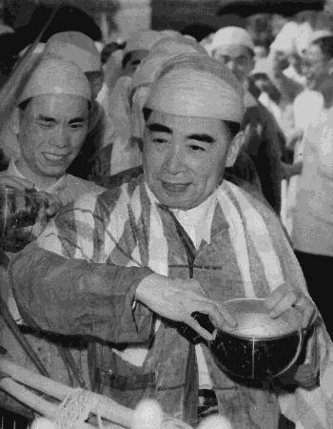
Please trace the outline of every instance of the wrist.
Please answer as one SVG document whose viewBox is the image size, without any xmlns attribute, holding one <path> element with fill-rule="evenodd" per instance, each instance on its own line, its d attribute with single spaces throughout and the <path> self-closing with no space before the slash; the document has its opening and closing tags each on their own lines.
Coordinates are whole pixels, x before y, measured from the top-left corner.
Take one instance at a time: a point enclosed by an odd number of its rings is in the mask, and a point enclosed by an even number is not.
<svg viewBox="0 0 333 429">
<path fill-rule="evenodd" d="M 161 283 L 165 281 L 166 277 L 158 274 L 156 273 L 152 273 L 142 279 L 137 287 L 134 298 L 135 301 L 139 301 L 143 303 L 144 303 L 152 288 L 156 289 Z"/>
</svg>

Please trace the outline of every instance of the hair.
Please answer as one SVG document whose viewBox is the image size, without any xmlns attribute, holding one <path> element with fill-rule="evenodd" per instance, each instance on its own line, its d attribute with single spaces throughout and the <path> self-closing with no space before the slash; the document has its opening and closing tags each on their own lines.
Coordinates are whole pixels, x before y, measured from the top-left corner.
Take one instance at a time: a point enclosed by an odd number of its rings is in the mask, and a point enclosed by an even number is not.
<svg viewBox="0 0 333 429">
<path fill-rule="evenodd" d="M 103 69 L 99 69 L 101 70 L 90 71 L 84 72 L 85 75 L 89 81 L 91 80 L 98 79 L 96 78 L 100 79 L 100 78 L 104 79 L 104 73 Z"/>
<path fill-rule="evenodd" d="M 316 39 L 311 44 L 319 47 L 323 55 L 329 60 L 333 58 L 333 36 L 327 36 Z"/>
<path fill-rule="evenodd" d="M 241 129 L 241 124 L 237 122 L 234 121 L 226 120 L 221 119 L 222 124 L 223 123 L 227 130 L 232 141 L 232 139 L 234 139 Z M 143 109 L 143 114 L 145 121 L 147 121 L 152 113 L 152 109 L 145 107 Z"/>
<path fill-rule="evenodd" d="M 197 42 L 199 42 L 203 40 L 203 39 L 216 32 L 217 30 L 216 28 L 210 25 L 198 22 L 197 22 L 186 25 L 181 31 L 182 35 L 187 35 L 191 36 L 197 40 Z"/>
<path fill-rule="evenodd" d="M 21 102 L 18 106 L 21 111 L 24 112 L 28 105 L 32 99 L 32 97 L 29 98 Z"/>
<path fill-rule="evenodd" d="M 124 70 L 127 64 L 130 60 L 132 55 L 132 52 L 129 52 L 125 54 L 122 60 L 122 62 L 121 66 L 123 70 Z"/>
<path fill-rule="evenodd" d="M 110 56 L 111 55 L 117 50 L 123 49 L 125 47 L 125 43 L 121 44 L 117 42 L 113 41 L 105 45 L 102 50 L 100 56 L 101 54 L 101 59 L 102 65 L 106 64 Z"/>
</svg>

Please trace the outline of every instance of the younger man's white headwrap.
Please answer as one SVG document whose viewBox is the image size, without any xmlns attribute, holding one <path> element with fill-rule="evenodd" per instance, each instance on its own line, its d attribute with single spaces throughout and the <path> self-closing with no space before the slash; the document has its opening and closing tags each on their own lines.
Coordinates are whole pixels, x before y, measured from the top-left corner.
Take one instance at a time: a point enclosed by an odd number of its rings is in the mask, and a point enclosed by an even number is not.
<svg viewBox="0 0 333 429">
<path fill-rule="evenodd" d="M 99 52 L 93 40 L 83 33 L 75 31 L 68 31 L 56 33 L 49 38 L 44 48 L 44 52 L 58 57 L 65 60 L 74 62 L 84 72 L 94 72 L 102 70 L 102 66 Z"/>
<path fill-rule="evenodd" d="M 144 107 L 174 115 L 207 118 L 212 118 L 237 122 L 241 123 L 244 109 L 243 102 L 243 93 L 241 85 L 228 68 L 217 61 L 205 55 L 197 54 L 183 54 L 173 58 L 165 64 L 155 81 L 152 87 L 148 98 Z"/>
<path fill-rule="evenodd" d="M 39 62 L 28 80 L 18 101 L 19 104 L 24 101 L 32 97 L 42 95 L 61 94 L 81 96 L 89 100 L 91 99 L 91 91 L 89 83 L 86 77 L 81 69 L 73 63 L 49 56 L 47 56 Z"/>
</svg>

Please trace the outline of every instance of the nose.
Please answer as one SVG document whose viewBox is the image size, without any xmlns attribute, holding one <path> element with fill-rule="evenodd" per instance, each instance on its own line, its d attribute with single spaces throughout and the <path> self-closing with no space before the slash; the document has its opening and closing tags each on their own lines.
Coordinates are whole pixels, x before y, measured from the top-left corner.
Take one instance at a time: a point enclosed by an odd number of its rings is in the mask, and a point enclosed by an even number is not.
<svg viewBox="0 0 333 429">
<path fill-rule="evenodd" d="M 54 137 L 54 143 L 57 147 L 61 148 L 65 148 L 69 147 L 70 144 L 70 140 L 68 131 L 67 131 L 66 127 L 60 125 L 55 136 Z"/>
<path fill-rule="evenodd" d="M 237 68 L 236 63 L 237 62 L 233 60 L 229 60 L 227 64 L 227 67 L 233 72 L 235 72 Z"/>
<path fill-rule="evenodd" d="M 166 160 L 165 160 L 164 164 L 164 168 L 171 174 L 176 175 L 184 171 L 185 170 L 184 159 L 184 152 L 179 146 L 175 144 L 170 149 L 167 154 Z"/>
</svg>

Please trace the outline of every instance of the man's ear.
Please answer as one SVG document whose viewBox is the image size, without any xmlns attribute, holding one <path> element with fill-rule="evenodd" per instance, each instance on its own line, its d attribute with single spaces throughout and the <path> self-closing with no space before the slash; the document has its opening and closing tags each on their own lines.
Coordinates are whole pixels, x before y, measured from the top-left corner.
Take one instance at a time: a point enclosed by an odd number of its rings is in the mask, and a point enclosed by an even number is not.
<svg viewBox="0 0 333 429">
<path fill-rule="evenodd" d="M 238 155 L 239 151 L 243 144 L 245 139 L 245 135 L 244 131 L 240 131 L 234 138 L 231 143 L 229 149 L 226 162 L 226 167 L 232 167 L 234 164 Z"/>
<path fill-rule="evenodd" d="M 20 131 L 20 113 L 21 115 L 19 108 L 15 107 L 15 108 L 12 114 L 11 125 L 11 129 L 14 135 L 18 135 Z"/>
</svg>

